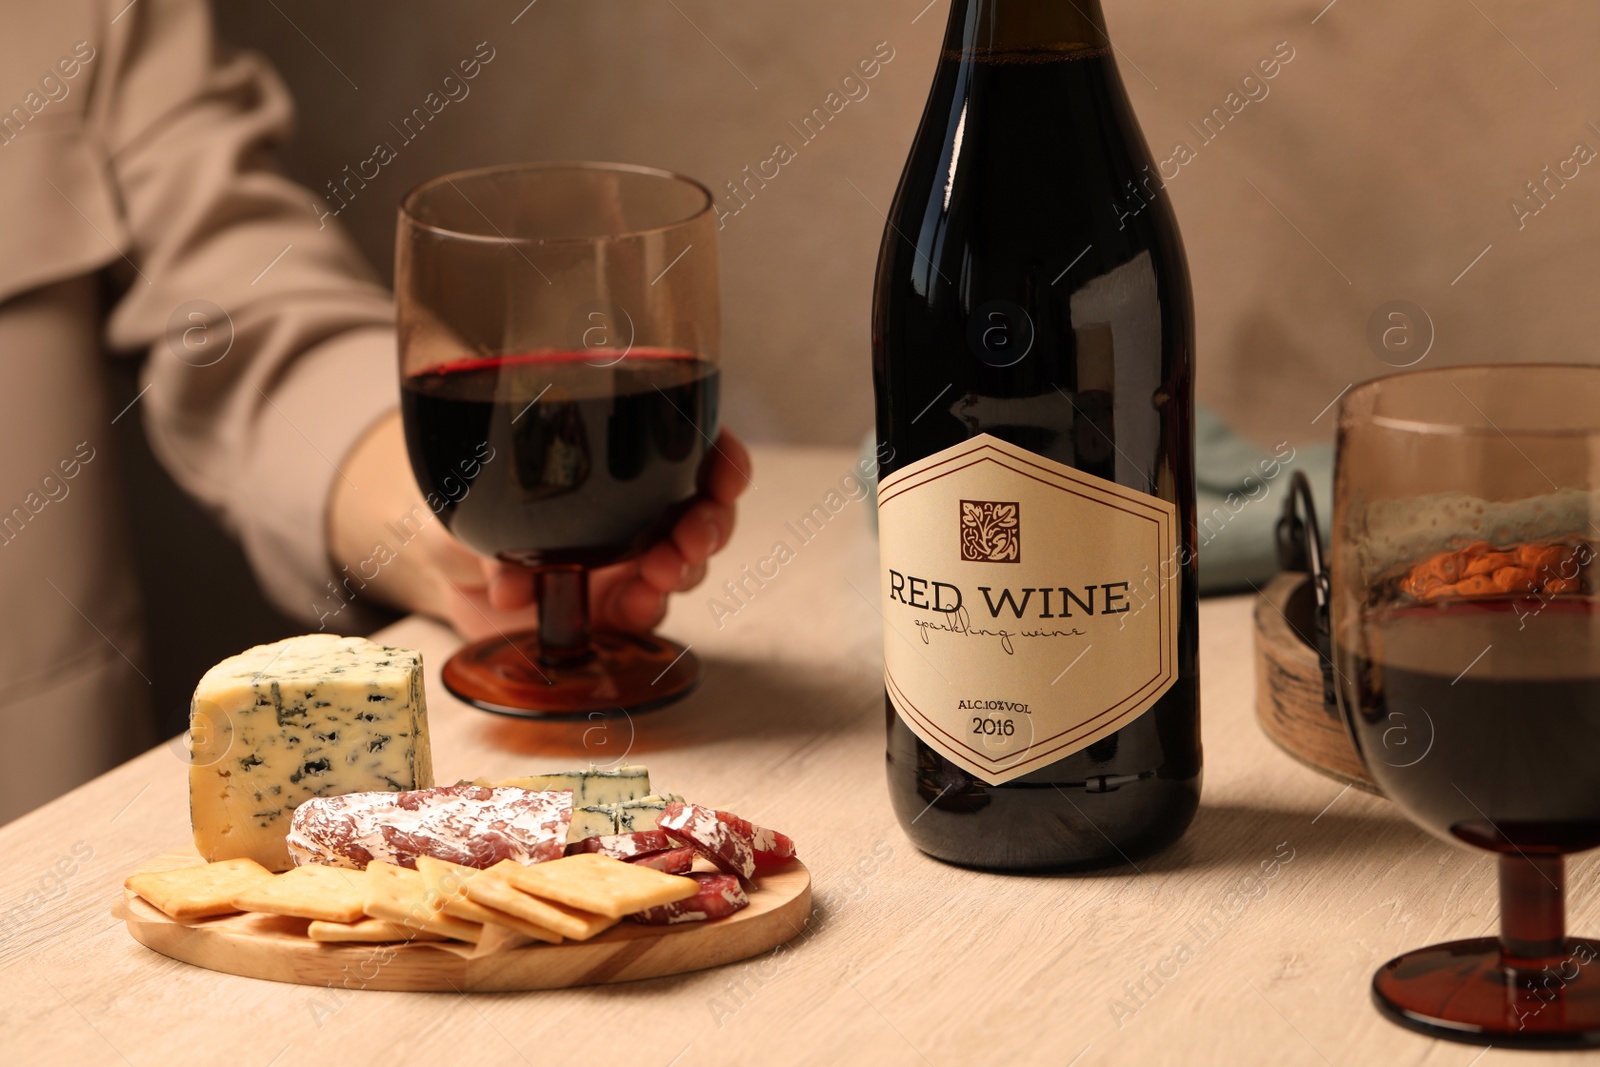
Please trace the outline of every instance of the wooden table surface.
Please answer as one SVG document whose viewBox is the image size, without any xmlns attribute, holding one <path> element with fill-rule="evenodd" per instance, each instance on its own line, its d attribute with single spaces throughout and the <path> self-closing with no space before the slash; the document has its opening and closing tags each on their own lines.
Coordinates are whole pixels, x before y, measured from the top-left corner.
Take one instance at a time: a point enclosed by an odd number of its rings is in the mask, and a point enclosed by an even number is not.
<svg viewBox="0 0 1600 1067">
<path fill-rule="evenodd" d="M 1132 868 L 1074 877 L 999 876 L 954 869 L 920 855 L 902 836 L 885 797 L 879 620 L 866 504 L 848 499 L 853 456 L 838 450 L 762 450 L 734 542 L 716 560 L 707 586 L 677 601 L 663 631 L 692 644 L 706 667 L 701 688 L 680 705 L 630 721 L 556 727 L 495 718 L 456 703 L 437 682 L 437 669 L 456 641 L 435 623 L 409 618 L 380 636 L 425 652 L 438 780 L 544 770 L 592 760 L 647 762 L 657 785 L 737 811 L 793 835 L 815 876 L 817 905 L 807 934 L 787 952 L 702 973 L 614 986 L 525 994 L 409 994 L 308 988 L 217 974 L 166 959 L 136 944 L 108 912 L 129 867 L 188 839 L 183 747 L 158 747 L 0 831 L 0 1048 L 7 1063 L 227 1064 L 232 1067 L 356 1062 L 511 1064 L 585 1062 L 652 1065 L 731 1064 L 1184 1064 L 1489 1065 L 1537 1055 L 1480 1049 L 1417 1037 L 1379 1018 L 1367 998 L 1372 969 L 1402 949 L 1496 931 L 1496 886 L 1492 859 L 1432 840 L 1382 801 L 1321 778 L 1275 750 L 1254 723 L 1249 597 L 1204 601 L 1200 614 L 1206 780 L 1201 814 L 1180 844 Z M 1600 934 L 1600 886 L 1593 860 L 1579 859 L 1569 873 L 1575 933 Z M 733 602 L 722 588 L 783 541 L 796 553 L 774 578 Z M 801 515 L 832 503 L 839 511 L 803 545 L 794 530 Z"/>
</svg>

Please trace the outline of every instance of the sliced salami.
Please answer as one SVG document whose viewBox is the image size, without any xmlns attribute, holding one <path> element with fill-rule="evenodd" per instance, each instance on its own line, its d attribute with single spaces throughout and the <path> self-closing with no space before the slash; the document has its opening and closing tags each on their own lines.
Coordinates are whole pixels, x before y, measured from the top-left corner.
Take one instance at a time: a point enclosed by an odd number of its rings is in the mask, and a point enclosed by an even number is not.
<svg viewBox="0 0 1600 1067">
<path fill-rule="evenodd" d="M 567 855 L 593 852 L 623 860 L 673 848 L 675 843 L 661 829 L 629 833 L 592 836 L 569 844 L 566 848 Z"/>
<path fill-rule="evenodd" d="M 752 824 L 755 865 L 756 874 L 763 874 L 783 866 L 796 856 L 796 849 L 793 840 L 783 833 Z"/>
<path fill-rule="evenodd" d="M 322 864 L 363 870 L 374 859 L 413 869 L 418 856 L 425 855 L 470 867 L 485 868 L 509 858 L 525 865 L 562 857 L 572 813 L 571 791 L 531 791 L 518 788 L 457 785 L 402 792 L 361 792 L 309 799 L 296 808 L 286 842 L 295 865 Z"/>
<path fill-rule="evenodd" d="M 691 803 L 674 802 L 667 806 L 659 822 L 659 827 L 675 840 L 691 846 L 722 870 L 750 882 L 756 874 L 781 866 L 795 855 L 795 843 L 785 835 L 756 825 L 734 814 Z"/>
<path fill-rule="evenodd" d="M 723 918 L 740 910 L 749 904 L 749 900 L 738 878 L 732 874 L 703 872 L 688 875 L 699 883 L 699 891 L 695 896 L 676 902 L 647 909 L 629 916 L 635 922 L 650 925 L 665 925 Z"/>
<path fill-rule="evenodd" d="M 687 874 L 692 871 L 695 854 L 695 850 L 687 845 L 627 858 L 626 862 L 648 867 L 671 874 Z"/>
</svg>

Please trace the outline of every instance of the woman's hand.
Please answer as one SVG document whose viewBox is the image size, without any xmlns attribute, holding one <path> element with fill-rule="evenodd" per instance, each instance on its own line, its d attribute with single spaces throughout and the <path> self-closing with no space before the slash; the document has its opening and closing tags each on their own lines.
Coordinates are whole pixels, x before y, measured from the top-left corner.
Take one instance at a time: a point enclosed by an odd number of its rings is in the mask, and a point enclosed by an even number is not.
<svg viewBox="0 0 1600 1067">
<path fill-rule="evenodd" d="M 399 415 L 382 420 L 357 444 L 343 466 L 345 477 L 335 480 L 329 515 L 329 545 L 335 564 L 366 581 L 359 594 L 399 609 L 424 613 L 446 621 L 466 638 L 478 638 L 536 626 L 532 570 L 481 558 L 457 541 L 421 499 L 409 467 Z M 591 617 L 595 628 L 649 631 L 664 618 L 669 594 L 693 589 L 705 576 L 708 558 L 728 542 L 734 528 L 736 499 L 750 483 L 750 454 L 732 433 L 723 430 L 708 458 L 703 494 L 676 523 L 671 535 L 634 560 L 590 572 Z"/>
</svg>

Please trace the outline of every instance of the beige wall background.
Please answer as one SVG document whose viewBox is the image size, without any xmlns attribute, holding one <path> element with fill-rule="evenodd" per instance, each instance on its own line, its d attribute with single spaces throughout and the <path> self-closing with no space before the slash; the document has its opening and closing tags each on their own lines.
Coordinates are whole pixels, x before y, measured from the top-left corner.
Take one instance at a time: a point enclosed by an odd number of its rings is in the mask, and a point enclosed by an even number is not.
<svg viewBox="0 0 1600 1067">
<path fill-rule="evenodd" d="M 676 0 L 550 0 L 442 5 L 276 1 L 277 6 L 232 4 L 220 12 L 224 36 L 273 56 L 301 104 L 301 131 L 286 159 L 295 176 L 317 191 L 370 154 L 379 140 L 393 144 L 399 155 L 340 214 L 382 273 L 391 271 L 394 204 L 412 184 L 445 170 L 522 159 L 594 158 L 651 164 L 689 173 L 717 192 L 771 155 L 778 140 L 794 145 L 798 155 L 721 230 L 726 419 L 753 438 L 839 443 L 857 441 L 871 420 L 868 319 L 874 262 L 883 219 L 929 83 L 945 9 L 943 0 L 914 23 L 919 8 L 854 2 L 729 4 Z M 495 51 L 464 99 L 448 104 L 415 140 L 404 144 L 394 129 L 482 41 Z M 840 86 L 840 80 L 885 40 L 895 56 L 809 145 L 790 128 Z"/>
<path fill-rule="evenodd" d="M 1591 293 L 1600 251 L 1600 168 L 1571 161 L 1579 144 L 1600 148 L 1600 68 L 1588 53 L 1600 38 L 1600 7 L 1589 0 L 1252 0 L 1103 0 L 1124 77 L 1158 161 L 1187 242 L 1198 300 L 1200 396 L 1261 441 L 1324 437 L 1332 418 L 1319 415 L 1345 386 L 1426 354 L 1421 364 L 1516 359 L 1590 360 L 1599 313 Z M 753 438 L 835 443 L 854 442 L 871 422 L 868 325 L 873 270 L 883 219 L 923 103 L 948 9 L 947 0 L 768 0 L 755 4 L 689 0 L 510 0 L 458 4 L 276 0 L 271 4 L 222 3 L 218 16 L 225 38 L 271 55 L 300 100 L 301 130 L 286 163 L 311 189 L 323 191 L 386 141 L 398 154 L 339 214 L 383 274 L 390 270 L 394 203 L 411 184 L 445 170 L 519 159 L 602 158 L 662 165 L 696 176 L 719 192 L 786 141 L 798 156 L 724 224 L 722 240 L 727 420 Z M 394 129 L 482 41 L 495 53 L 462 99 L 448 104 L 410 143 Z M 792 128 L 883 41 L 894 57 L 809 145 Z M 1257 65 L 1275 54 L 1293 54 L 1266 80 Z M 1409 301 L 1405 320 L 1381 313 L 1392 301 Z"/>
</svg>

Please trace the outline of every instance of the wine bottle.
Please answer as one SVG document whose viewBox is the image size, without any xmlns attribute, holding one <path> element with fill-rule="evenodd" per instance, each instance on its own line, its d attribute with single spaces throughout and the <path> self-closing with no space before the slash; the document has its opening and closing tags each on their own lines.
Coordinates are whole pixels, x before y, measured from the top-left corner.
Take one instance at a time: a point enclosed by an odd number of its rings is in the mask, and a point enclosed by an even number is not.
<svg viewBox="0 0 1600 1067">
<path fill-rule="evenodd" d="M 1198 697 L 1191 297 L 1186 263 L 1176 225 L 1116 70 L 1098 0 L 954 0 L 934 84 L 888 219 L 876 275 L 872 343 L 880 465 L 879 512 L 889 788 L 897 816 L 916 847 L 941 860 L 984 869 L 1085 869 L 1133 861 L 1179 838 L 1197 809 L 1201 774 Z"/>
</svg>

